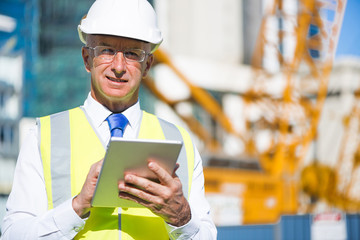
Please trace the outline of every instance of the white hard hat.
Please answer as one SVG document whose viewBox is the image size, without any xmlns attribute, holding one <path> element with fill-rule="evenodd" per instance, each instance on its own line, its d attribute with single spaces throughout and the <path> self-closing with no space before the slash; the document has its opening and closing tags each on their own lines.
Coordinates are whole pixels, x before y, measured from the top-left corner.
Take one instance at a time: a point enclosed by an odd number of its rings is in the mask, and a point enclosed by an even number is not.
<svg viewBox="0 0 360 240">
<path fill-rule="evenodd" d="M 96 0 L 89 10 L 87 15 L 82 19 L 78 27 L 79 37 L 82 42 L 86 45 L 86 34 L 100 34 L 118 36 L 136 39 L 151 43 L 152 45 L 152 52 L 156 50 L 163 40 L 161 32 L 157 25 L 157 19 L 156 14 L 150 3 L 146 0 Z"/>
</svg>

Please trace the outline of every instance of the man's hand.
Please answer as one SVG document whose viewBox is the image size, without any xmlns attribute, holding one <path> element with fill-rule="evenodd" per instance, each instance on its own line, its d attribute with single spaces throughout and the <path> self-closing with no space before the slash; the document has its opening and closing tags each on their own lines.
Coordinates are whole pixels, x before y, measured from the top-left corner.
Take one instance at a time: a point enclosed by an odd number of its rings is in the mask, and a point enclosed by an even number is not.
<svg viewBox="0 0 360 240">
<path fill-rule="evenodd" d="M 97 162 L 92 165 L 88 174 L 85 182 L 80 193 L 73 199 L 72 204 L 73 208 L 78 215 L 83 218 L 88 216 L 89 214 L 90 209 L 91 205 L 91 201 L 94 193 L 97 181 L 101 168 L 103 161 L 103 160 Z"/>
<path fill-rule="evenodd" d="M 136 202 L 148 208 L 157 215 L 163 218 L 168 223 L 174 226 L 182 226 L 191 220 L 191 214 L 190 207 L 182 192 L 182 185 L 180 179 L 176 176 L 175 172 L 178 167 L 178 164 L 172 176 L 155 162 L 150 161 L 148 165 L 149 169 L 157 176 L 159 183 L 132 174 L 126 173 L 124 177 L 124 181 L 119 181 L 119 197 Z"/>
</svg>

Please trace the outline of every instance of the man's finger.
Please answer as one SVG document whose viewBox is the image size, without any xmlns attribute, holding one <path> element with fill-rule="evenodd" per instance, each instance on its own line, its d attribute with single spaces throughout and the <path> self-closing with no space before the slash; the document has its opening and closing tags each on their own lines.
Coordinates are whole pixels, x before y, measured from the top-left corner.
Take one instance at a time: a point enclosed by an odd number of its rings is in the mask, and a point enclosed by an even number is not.
<svg viewBox="0 0 360 240">
<path fill-rule="evenodd" d="M 150 203 L 145 200 L 142 199 L 131 194 L 126 192 L 121 192 L 120 190 L 119 195 L 120 198 L 128 200 L 133 201 L 144 206 L 148 206 Z"/>
<path fill-rule="evenodd" d="M 166 191 L 165 187 L 164 187 L 149 180 L 139 177 L 132 175 L 131 176 L 127 176 L 125 177 L 125 181 L 119 181 L 118 187 L 119 189 L 119 196 L 121 197 L 125 197 L 127 196 L 121 193 L 126 193 L 143 200 L 144 201 L 138 202 L 140 201 L 135 201 L 145 206 L 148 206 L 143 203 L 160 202 L 160 198 L 156 195 L 162 191 Z M 157 187 L 151 185 L 157 185 Z M 127 199 L 129 198 L 124 198 Z"/>
<path fill-rule="evenodd" d="M 95 166 L 96 170 L 96 177 L 98 177 L 100 173 L 102 167 L 103 159 L 99 161 L 98 161 Z"/>
<path fill-rule="evenodd" d="M 155 200 L 151 197 L 153 196 L 157 196 L 161 195 L 165 192 L 167 192 L 167 188 L 155 182 L 145 178 L 139 177 L 135 175 L 127 174 L 129 175 L 125 175 L 125 180 L 119 182 L 119 190 L 122 191 L 128 192 L 139 197 L 144 199 L 145 196 L 141 192 L 149 193 L 151 195 L 147 196 L 146 196 L 145 200 L 150 201 Z"/>
<path fill-rule="evenodd" d="M 177 170 L 179 169 L 180 165 L 179 163 L 176 163 L 174 170 L 172 174 L 172 176 L 173 178 L 178 177 L 176 173 Z"/>
<path fill-rule="evenodd" d="M 159 166 L 156 162 L 150 161 L 148 165 L 148 166 L 151 171 L 155 173 L 155 174 L 158 178 L 161 184 L 165 185 L 166 186 L 170 186 L 173 180 L 172 176 L 163 168 Z"/>
</svg>

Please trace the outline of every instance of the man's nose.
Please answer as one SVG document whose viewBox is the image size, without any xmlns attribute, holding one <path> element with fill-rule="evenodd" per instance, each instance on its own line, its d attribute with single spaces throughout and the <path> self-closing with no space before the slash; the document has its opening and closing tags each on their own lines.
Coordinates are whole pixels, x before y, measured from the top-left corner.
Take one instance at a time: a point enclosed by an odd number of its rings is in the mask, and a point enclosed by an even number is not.
<svg viewBox="0 0 360 240">
<path fill-rule="evenodd" d="M 112 64 L 112 68 L 116 71 L 114 72 L 120 73 L 125 71 L 126 67 L 126 61 L 123 53 L 119 51 L 115 54 Z"/>
</svg>

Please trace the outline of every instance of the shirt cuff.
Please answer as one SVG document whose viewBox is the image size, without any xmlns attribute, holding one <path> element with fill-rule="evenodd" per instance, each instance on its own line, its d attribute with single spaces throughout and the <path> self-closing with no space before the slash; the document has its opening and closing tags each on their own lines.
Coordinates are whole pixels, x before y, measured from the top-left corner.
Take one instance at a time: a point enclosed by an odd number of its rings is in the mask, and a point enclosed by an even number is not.
<svg viewBox="0 0 360 240">
<path fill-rule="evenodd" d="M 187 240 L 194 236 L 199 231 L 200 227 L 200 220 L 194 213 L 191 208 L 191 218 L 189 222 L 182 226 L 178 227 L 165 223 L 165 226 L 169 235 L 172 240 Z"/>
<path fill-rule="evenodd" d="M 56 224 L 62 234 L 69 239 L 73 239 L 84 227 L 86 219 L 82 219 L 77 215 L 72 206 L 72 199 L 69 199 L 69 200 L 63 203 L 54 209 L 55 210 L 54 217 L 53 216 L 55 223 Z"/>
</svg>

